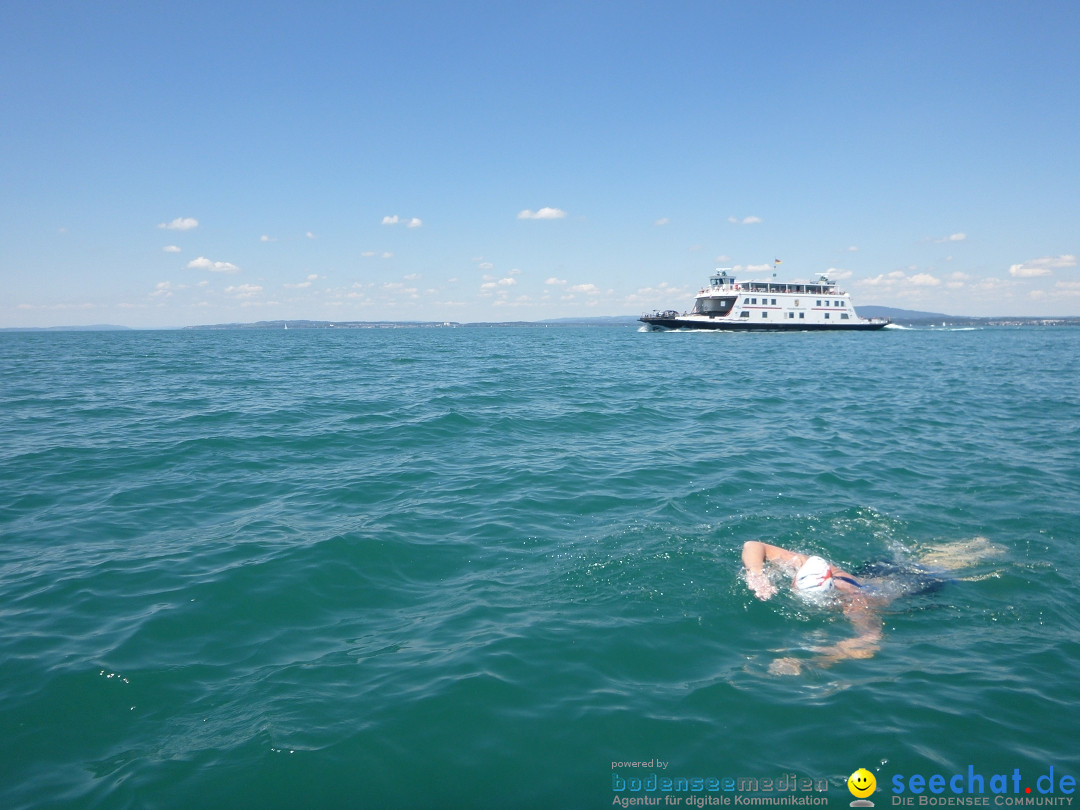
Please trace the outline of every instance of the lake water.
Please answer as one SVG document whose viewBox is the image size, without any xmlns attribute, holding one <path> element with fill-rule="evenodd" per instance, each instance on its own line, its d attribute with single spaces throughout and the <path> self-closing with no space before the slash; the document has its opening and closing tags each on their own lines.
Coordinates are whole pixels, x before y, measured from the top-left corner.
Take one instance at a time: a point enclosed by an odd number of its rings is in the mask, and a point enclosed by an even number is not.
<svg viewBox="0 0 1080 810">
<path fill-rule="evenodd" d="M 0 333 L 0 807 L 145 808 L 330 807 L 383 808 L 603 808 L 630 797 L 695 807 L 710 799 L 801 797 L 778 779 L 810 780 L 827 807 L 848 806 L 847 776 L 861 766 L 877 775 L 876 807 L 911 796 L 910 775 L 985 778 L 987 800 L 1045 796 L 1036 780 L 1054 770 L 1052 797 L 1069 797 L 1061 776 L 1080 777 L 1080 560 L 1080 328 L 1005 328 L 800 334 L 641 333 L 633 327 Z M 933 556 L 955 570 L 942 591 L 894 600 L 879 614 L 884 631 L 876 654 L 823 666 L 817 651 L 853 636 L 843 612 L 804 603 L 788 592 L 758 602 L 740 579 L 740 548 L 751 538 L 821 555 L 843 566 Z M 990 791 L 991 776 L 1008 775 L 1008 795 Z M 777 674 L 775 660 L 799 661 L 798 673 Z M 663 792 L 651 776 L 686 779 Z"/>
</svg>

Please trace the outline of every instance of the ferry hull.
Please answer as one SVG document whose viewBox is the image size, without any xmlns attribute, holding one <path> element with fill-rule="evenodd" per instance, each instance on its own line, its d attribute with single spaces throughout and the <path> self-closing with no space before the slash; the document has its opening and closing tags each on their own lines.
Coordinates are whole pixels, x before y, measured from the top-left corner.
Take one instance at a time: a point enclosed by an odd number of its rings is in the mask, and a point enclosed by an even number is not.
<svg viewBox="0 0 1080 810">
<path fill-rule="evenodd" d="M 638 320 L 656 329 L 667 330 L 685 329 L 707 331 L 774 332 L 827 331 L 868 331 L 879 330 L 885 327 L 889 321 L 880 320 L 845 323 L 787 323 L 779 322 L 767 323 L 721 319 L 662 317 L 644 316 Z"/>
</svg>

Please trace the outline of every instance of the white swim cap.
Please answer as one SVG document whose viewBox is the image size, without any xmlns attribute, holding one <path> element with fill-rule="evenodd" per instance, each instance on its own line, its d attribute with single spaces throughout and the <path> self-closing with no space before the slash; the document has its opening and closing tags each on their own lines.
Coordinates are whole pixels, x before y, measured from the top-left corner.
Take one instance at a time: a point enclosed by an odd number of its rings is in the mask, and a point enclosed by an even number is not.
<svg viewBox="0 0 1080 810">
<path fill-rule="evenodd" d="M 799 569 L 795 577 L 794 584 L 798 591 L 808 594 L 818 594 L 827 592 L 832 590 L 834 586 L 832 569 L 826 560 L 818 556 L 810 556 Z"/>
</svg>

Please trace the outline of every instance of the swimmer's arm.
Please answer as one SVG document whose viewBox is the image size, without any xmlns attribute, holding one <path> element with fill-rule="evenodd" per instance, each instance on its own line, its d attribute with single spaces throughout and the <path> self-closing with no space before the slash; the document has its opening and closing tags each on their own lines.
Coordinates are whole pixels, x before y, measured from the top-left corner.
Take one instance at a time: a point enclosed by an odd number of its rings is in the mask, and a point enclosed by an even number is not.
<svg viewBox="0 0 1080 810">
<path fill-rule="evenodd" d="M 813 661 L 817 666 L 826 667 L 843 660 L 854 659 L 865 659 L 873 657 L 879 649 L 882 635 L 882 620 L 869 606 L 865 597 L 857 596 L 843 609 L 858 634 L 853 638 L 849 638 L 827 647 L 817 649 L 818 657 Z"/>
<path fill-rule="evenodd" d="M 793 657 L 783 657 L 775 659 L 770 665 L 769 672 L 775 675 L 799 675 L 807 664 L 824 669 L 842 660 L 872 658 L 879 648 L 882 633 L 880 622 L 875 626 L 868 625 L 863 628 L 859 635 L 826 647 L 815 648 L 816 657 L 810 660 Z"/>
<path fill-rule="evenodd" d="M 776 593 L 777 589 L 763 572 L 764 565 L 766 561 L 786 564 L 796 568 L 806 561 L 806 556 L 789 551 L 780 547 L 764 543 L 760 541 L 746 541 L 742 553 L 742 561 L 746 571 L 746 580 L 748 585 L 759 599 L 766 600 Z"/>
<path fill-rule="evenodd" d="M 808 557 L 783 548 L 758 541 L 748 541 L 744 544 L 742 559 L 744 566 L 751 572 L 760 572 L 765 561 L 782 563 L 797 567 L 802 565 Z"/>
</svg>

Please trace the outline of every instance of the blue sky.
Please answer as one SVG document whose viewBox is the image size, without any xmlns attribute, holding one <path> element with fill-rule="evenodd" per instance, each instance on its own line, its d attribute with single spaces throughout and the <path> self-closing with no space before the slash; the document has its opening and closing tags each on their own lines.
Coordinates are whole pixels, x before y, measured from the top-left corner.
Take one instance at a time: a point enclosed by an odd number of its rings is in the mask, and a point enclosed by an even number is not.
<svg viewBox="0 0 1080 810">
<path fill-rule="evenodd" d="M 1080 315 L 1080 2 L 1030 2 L 624 2 L 89 3 L 11 0 L 0 5 L 0 326 L 112 323 L 149 327 L 273 319 L 476 321 L 635 314 L 657 307 L 684 309 L 715 266 L 733 266 L 743 278 L 770 275 L 773 259 L 783 260 L 777 277 L 797 279 L 830 269 L 859 303 L 975 315 Z"/>
</svg>

